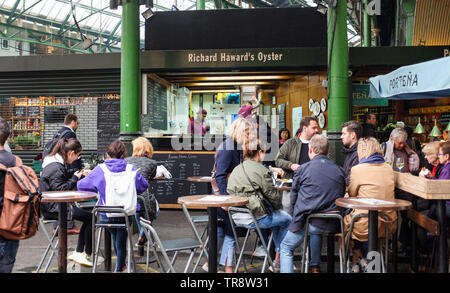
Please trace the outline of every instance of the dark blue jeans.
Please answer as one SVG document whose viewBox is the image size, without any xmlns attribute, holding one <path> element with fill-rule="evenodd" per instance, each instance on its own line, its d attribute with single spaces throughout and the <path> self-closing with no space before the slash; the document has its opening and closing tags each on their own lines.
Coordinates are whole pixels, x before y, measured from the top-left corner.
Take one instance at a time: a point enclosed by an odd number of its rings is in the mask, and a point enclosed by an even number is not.
<svg viewBox="0 0 450 293">
<path fill-rule="evenodd" d="M 127 232 L 125 228 L 107 228 L 108 232 L 111 234 L 117 258 L 116 267 L 115 272 L 121 272 L 125 265 L 125 261 L 127 253 L 126 246 L 127 248 Z M 109 218 L 105 215 L 100 214 L 100 223 L 105 224 L 125 224 L 125 217 L 113 217 Z M 130 215 L 129 220 L 130 225 L 132 222 L 132 218 Z M 131 246 L 130 249 L 134 249 Z"/>
<path fill-rule="evenodd" d="M 16 259 L 16 255 L 19 247 L 19 240 L 7 240 L 0 236 L 0 273 L 11 273 Z"/>
</svg>

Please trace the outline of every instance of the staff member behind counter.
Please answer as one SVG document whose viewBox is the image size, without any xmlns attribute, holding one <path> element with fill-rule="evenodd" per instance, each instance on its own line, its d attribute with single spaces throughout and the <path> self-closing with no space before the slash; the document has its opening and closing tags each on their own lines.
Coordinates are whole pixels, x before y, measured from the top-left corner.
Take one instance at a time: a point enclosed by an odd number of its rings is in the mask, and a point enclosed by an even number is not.
<svg viewBox="0 0 450 293">
<path fill-rule="evenodd" d="M 206 125 L 205 119 L 207 115 L 207 111 L 204 109 L 200 108 L 195 119 L 194 118 L 190 118 L 189 126 L 188 130 L 190 134 L 202 135 L 206 134 L 209 130 L 209 126 Z"/>
</svg>

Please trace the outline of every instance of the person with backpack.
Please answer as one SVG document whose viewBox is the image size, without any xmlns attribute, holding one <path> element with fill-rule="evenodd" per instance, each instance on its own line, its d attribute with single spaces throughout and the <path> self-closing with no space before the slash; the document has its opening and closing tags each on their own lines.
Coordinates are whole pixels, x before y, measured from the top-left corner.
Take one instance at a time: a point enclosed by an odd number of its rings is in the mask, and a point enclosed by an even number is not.
<svg viewBox="0 0 450 293">
<path fill-rule="evenodd" d="M 72 176 L 69 172 L 66 166 L 77 160 L 82 149 L 80 142 L 73 138 L 68 140 L 62 137 L 55 146 L 52 153 L 45 157 L 43 163 L 43 169 L 40 178 L 40 186 L 42 191 L 63 191 L 76 190 L 76 185 L 79 179 L 86 174 L 84 171 L 76 171 Z M 67 258 L 82 265 L 88 266 L 92 266 L 92 261 L 90 257 L 92 253 L 92 229 L 91 225 L 92 219 L 91 213 L 87 211 L 77 207 L 73 204 L 67 205 L 67 221 L 75 219 L 83 222 L 79 233 L 76 251 Z M 59 208 L 58 203 L 42 203 L 42 211 L 46 219 L 58 219 Z"/>
<path fill-rule="evenodd" d="M 11 240 L 0 236 L 0 273 L 11 273 L 15 262 L 16 256 L 19 246 L 19 240 Z M 12 153 L 5 150 L 5 144 L 10 134 L 10 128 L 6 120 L 0 118 L 0 164 L 2 164 L 6 167 L 12 167 L 16 166 L 16 157 Z M 4 188 L 4 184 L 5 180 L 6 172 L 0 172 L 1 188 L 1 197 L 0 202 L 1 208 L 3 208 Z"/>
<path fill-rule="evenodd" d="M 116 140 L 110 145 L 106 151 L 106 159 L 104 163 L 95 167 L 90 174 L 78 182 L 77 185 L 79 191 L 88 191 L 95 192 L 100 194 L 97 205 L 102 206 L 116 206 L 123 205 L 129 217 L 130 224 L 136 211 L 141 209 L 137 202 L 137 194 L 142 194 L 149 186 L 147 180 L 140 174 L 136 168 L 124 160 L 127 154 L 125 146 L 123 142 Z M 127 238 L 127 234 L 126 229 L 114 228 L 107 228 L 112 236 L 114 247 L 117 257 L 115 272 L 121 272 L 126 270 L 125 260 L 126 256 Z M 115 214 L 100 213 L 100 223 L 105 224 L 125 224 L 125 218 L 113 215 Z M 127 200 L 125 201 L 117 200 L 120 198 Z"/>
</svg>

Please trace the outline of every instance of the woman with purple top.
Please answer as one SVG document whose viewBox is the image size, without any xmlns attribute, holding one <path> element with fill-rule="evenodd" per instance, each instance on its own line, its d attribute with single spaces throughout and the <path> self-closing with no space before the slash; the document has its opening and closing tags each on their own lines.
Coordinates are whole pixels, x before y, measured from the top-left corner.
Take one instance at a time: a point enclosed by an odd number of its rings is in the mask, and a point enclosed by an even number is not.
<svg viewBox="0 0 450 293">
<path fill-rule="evenodd" d="M 106 199 L 106 182 L 104 173 L 101 166 L 101 164 L 93 169 L 91 173 L 86 177 L 78 182 L 77 186 L 79 191 L 85 191 L 98 192 L 100 195 L 97 205 L 101 206 L 105 205 Z M 125 171 L 128 163 L 123 159 L 126 157 L 126 149 L 124 144 L 117 140 L 112 143 L 108 148 L 106 152 L 107 159 L 104 164 L 109 171 L 113 173 L 117 173 Z M 114 247 L 117 257 L 115 272 L 121 272 L 126 270 L 125 260 L 126 254 L 127 233 L 125 229 L 116 229 L 108 229 L 112 236 Z M 145 178 L 137 171 L 135 182 L 137 194 L 143 193 L 149 186 L 149 185 Z M 125 217 L 107 217 L 105 213 L 100 213 L 100 222 L 104 224 L 121 224 L 125 223 Z M 132 222 L 132 216 L 129 216 L 129 221 Z M 135 166 L 131 170 L 136 171 Z M 139 211 L 139 206 L 137 208 Z"/>
<path fill-rule="evenodd" d="M 450 180 L 450 141 L 445 141 L 447 142 L 441 142 L 440 144 L 438 156 L 440 162 L 443 166 L 440 172 L 438 179 L 441 180 L 443 179 Z M 450 219 L 450 201 L 447 201 L 446 208 L 447 221 L 449 221 Z"/>
</svg>

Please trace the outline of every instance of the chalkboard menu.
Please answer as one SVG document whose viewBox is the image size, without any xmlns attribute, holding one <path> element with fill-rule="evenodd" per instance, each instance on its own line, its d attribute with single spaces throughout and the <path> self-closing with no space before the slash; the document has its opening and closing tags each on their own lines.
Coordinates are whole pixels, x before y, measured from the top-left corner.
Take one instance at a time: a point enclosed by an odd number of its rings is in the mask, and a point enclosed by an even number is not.
<svg viewBox="0 0 450 293">
<path fill-rule="evenodd" d="M 97 127 L 98 131 L 97 138 L 97 147 L 99 153 L 104 153 L 110 144 L 114 141 L 119 138 L 120 130 L 120 99 L 98 99 L 97 118 Z"/>
<path fill-rule="evenodd" d="M 41 116 L 40 111 L 40 106 L 31 106 L 27 108 L 28 116 L 29 117 L 39 117 Z"/>
<path fill-rule="evenodd" d="M 17 117 L 26 117 L 26 107 L 24 106 L 15 106 L 14 109 L 14 116 Z"/>
<path fill-rule="evenodd" d="M 208 191 L 208 183 L 187 182 L 187 178 L 193 176 L 210 176 L 214 163 L 214 153 L 207 152 L 203 153 L 192 153 L 186 152 L 180 153 L 174 152 L 172 153 L 155 153 L 152 158 L 157 161 L 159 165 L 164 165 L 172 175 L 172 179 L 154 180 L 150 182 L 150 189 L 155 195 L 159 203 L 176 204 L 177 202 L 177 198 L 181 196 L 201 194 L 206 194 Z"/>
<path fill-rule="evenodd" d="M 281 128 L 286 128 L 286 120 L 285 122 L 286 116 L 285 110 L 286 108 L 286 104 L 281 104 L 279 105 L 278 106 L 278 117 L 279 121 L 278 121 L 280 130 Z"/>
<path fill-rule="evenodd" d="M 163 85 L 149 78 L 147 86 L 147 115 L 142 115 L 141 121 L 144 132 L 149 128 L 157 129 L 162 130 L 167 130 L 167 88 Z"/>
</svg>

